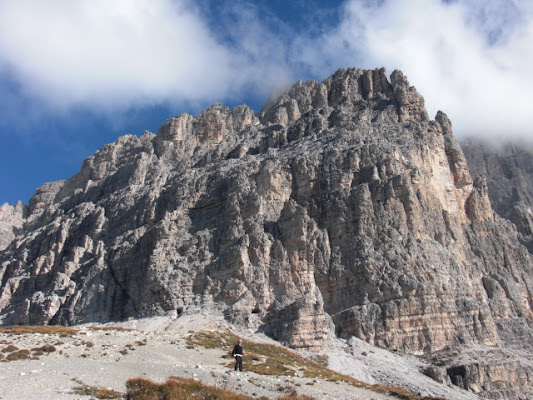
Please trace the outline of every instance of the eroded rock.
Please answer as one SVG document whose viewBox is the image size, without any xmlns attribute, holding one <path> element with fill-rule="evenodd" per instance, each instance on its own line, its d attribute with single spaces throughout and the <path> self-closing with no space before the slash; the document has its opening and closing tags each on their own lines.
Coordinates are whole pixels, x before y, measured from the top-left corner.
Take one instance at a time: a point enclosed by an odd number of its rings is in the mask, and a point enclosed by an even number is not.
<svg viewBox="0 0 533 400">
<path fill-rule="evenodd" d="M 86 159 L 80 173 L 65 181 L 45 185 L 36 192 L 22 230 L 0 256 L 0 316 L 3 324 L 103 322 L 157 315 L 181 315 L 200 306 L 220 310 L 228 320 L 265 332 L 292 347 L 320 352 L 328 334 L 356 336 L 378 346 L 419 355 L 480 345 L 504 348 L 519 343 L 518 325 L 524 338 L 531 334 L 533 278 L 531 257 L 514 225 L 493 211 L 486 179 L 472 176 L 446 116 L 439 112 L 435 121 L 429 120 L 421 97 L 398 70 L 387 80 L 383 69 L 367 71 L 352 69 L 341 70 L 322 82 L 300 82 L 269 103 L 256 117 L 245 105 L 231 110 L 217 103 L 197 116 L 183 114 L 166 122 L 156 135 L 124 136 Z M 484 365 L 477 370 L 491 373 Z"/>
</svg>

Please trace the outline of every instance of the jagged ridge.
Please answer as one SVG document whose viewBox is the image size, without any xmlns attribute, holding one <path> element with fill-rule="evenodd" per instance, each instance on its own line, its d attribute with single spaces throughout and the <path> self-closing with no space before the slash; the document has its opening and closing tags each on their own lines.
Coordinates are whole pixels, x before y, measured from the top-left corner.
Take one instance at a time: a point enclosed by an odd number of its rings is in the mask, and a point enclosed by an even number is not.
<svg viewBox="0 0 533 400">
<path fill-rule="evenodd" d="M 2 280 L 0 310 L 3 324 L 100 322 L 161 314 L 177 315 L 199 306 L 215 308 L 231 321 L 258 329 L 292 346 L 319 351 L 332 326 L 338 335 L 354 335 L 378 346 L 419 354 L 428 354 L 454 347 L 475 345 L 502 346 L 520 330 L 525 338 L 531 338 L 532 277 L 530 255 L 520 243 L 512 224 L 498 217 L 491 208 L 484 179 L 472 179 L 461 149 L 452 134 L 450 122 L 443 112 L 429 121 L 422 98 L 398 70 L 387 80 L 384 70 L 340 70 L 323 82 L 299 82 L 257 114 L 244 105 L 231 110 L 217 103 L 196 117 L 184 113 L 164 123 L 157 135 L 123 136 L 84 161 L 80 173 L 67 180 L 43 185 L 32 198 L 22 235 L 17 236 L 0 256 Z M 529 378 L 499 389 L 507 397 L 529 384 Z M 483 390 L 488 391 L 498 386 L 487 381 Z"/>
</svg>

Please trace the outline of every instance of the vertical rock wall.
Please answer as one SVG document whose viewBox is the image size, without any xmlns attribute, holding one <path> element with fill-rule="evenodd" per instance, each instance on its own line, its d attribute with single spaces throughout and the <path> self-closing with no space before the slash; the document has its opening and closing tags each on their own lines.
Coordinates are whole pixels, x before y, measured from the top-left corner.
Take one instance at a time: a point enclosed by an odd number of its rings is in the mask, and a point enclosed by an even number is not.
<svg viewBox="0 0 533 400">
<path fill-rule="evenodd" d="M 446 115 L 440 112 L 430 121 L 420 96 L 399 71 L 394 71 L 389 82 L 383 69 L 368 71 L 352 69 L 340 70 L 323 82 L 299 82 L 256 114 L 244 105 L 231 110 L 217 103 L 197 116 L 182 114 L 164 123 L 157 135 L 123 136 L 86 159 L 80 172 L 67 180 L 41 186 L 32 200 L 22 229 L 0 255 L 0 316 L 3 324 L 102 322 L 163 314 L 177 315 L 207 306 L 232 321 L 260 330 L 293 347 L 320 351 L 333 323 L 336 335 L 356 336 L 376 345 L 420 355 L 477 345 L 503 347 L 516 340 L 519 326 L 526 338 L 532 330 L 532 262 L 514 225 L 493 212 L 486 180 L 472 175 Z"/>
</svg>

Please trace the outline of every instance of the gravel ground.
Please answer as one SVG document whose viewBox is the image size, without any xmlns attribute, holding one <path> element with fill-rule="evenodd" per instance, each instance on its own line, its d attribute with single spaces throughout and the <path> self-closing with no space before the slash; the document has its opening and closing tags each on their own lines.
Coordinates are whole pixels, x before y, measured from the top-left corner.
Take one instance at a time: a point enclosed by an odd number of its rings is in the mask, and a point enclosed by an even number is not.
<svg viewBox="0 0 533 400">
<path fill-rule="evenodd" d="M 74 389 L 83 385 L 113 389 L 124 393 L 127 378 L 141 377 L 160 382 L 171 376 L 191 377 L 209 384 L 227 388 L 250 396 L 275 398 L 290 390 L 319 399 L 357 400 L 362 399 L 398 399 L 343 383 L 331 382 L 312 378 L 258 375 L 251 372 L 234 372 L 227 358 L 222 358 L 232 349 L 188 349 L 185 340 L 192 332 L 210 329 L 225 331 L 232 328 L 224 321 L 211 315 L 198 314 L 181 317 L 175 320 L 160 318 L 127 322 L 119 325 L 134 330 L 92 330 L 85 326 L 75 327 L 81 331 L 74 336 L 62 337 L 56 335 L 30 334 L 20 335 L 0 334 L 0 351 L 10 345 L 29 350 L 51 344 L 57 351 L 43 354 L 38 360 L 25 360 L 4 362 L 0 371 L 0 400 L 63 400 L 90 399 L 92 396 L 76 394 Z M 349 342 L 336 340 L 330 343 L 330 367 L 369 383 L 390 383 L 399 386 L 409 381 L 412 390 L 442 396 L 448 391 L 446 398 L 460 400 L 476 399 L 477 397 L 454 391 L 418 373 L 412 359 L 407 361 L 386 351 L 374 348 L 363 342 L 353 340 Z M 263 335 L 233 330 L 246 340 L 270 343 L 274 342 Z"/>
<path fill-rule="evenodd" d="M 424 396 L 438 397 L 453 400 L 475 400 L 480 398 L 474 394 L 456 387 L 450 387 L 439 383 L 420 372 L 426 364 L 414 356 L 396 354 L 386 350 L 375 347 L 353 336 L 349 341 L 335 339 L 329 342 L 329 368 L 351 376 L 366 383 L 402 387 L 414 393 Z"/>
</svg>

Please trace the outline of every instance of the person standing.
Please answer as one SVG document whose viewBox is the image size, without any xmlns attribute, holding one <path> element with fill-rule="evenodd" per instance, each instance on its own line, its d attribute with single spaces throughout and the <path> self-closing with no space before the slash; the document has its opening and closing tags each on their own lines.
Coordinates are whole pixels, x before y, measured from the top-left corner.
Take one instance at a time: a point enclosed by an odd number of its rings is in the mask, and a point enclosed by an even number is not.
<svg viewBox="0 0 533 400">
<path fill-rule="evenodd" d="M 242 341 L 243 340 L 239 339 L 237 344 L 233 347 L 232 355 L 235 359 L 235 370 L 236 372 L 238 368 L 240 372 L 241 370 L 242 372 L 242 362 L 243 354 Z"/>
</svg>

